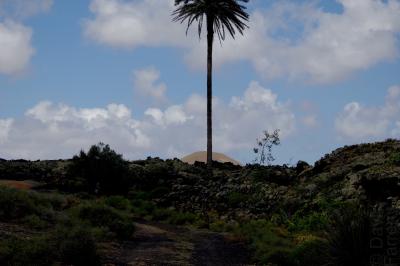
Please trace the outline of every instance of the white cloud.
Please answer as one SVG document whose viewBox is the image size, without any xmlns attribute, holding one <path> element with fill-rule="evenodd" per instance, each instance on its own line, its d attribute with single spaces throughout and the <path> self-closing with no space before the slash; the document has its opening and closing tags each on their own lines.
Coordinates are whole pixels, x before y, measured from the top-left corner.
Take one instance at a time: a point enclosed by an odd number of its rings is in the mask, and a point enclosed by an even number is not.
<svg viewBox="0 0 400 266">
<path fill-rule="evenodd" d="M 364 0 L 360 1 L 340 1 L 344 10 L 342 14 L 327 13 L 308 3 L 302 4 L 285 1 L 280 1 L 269 11 L 255 11 L 251 16 L 250 28 L 243 37 L 239 35 L 236 40 L 227 40 L 222 47 L 216 45 L 215 59 L 217 64 L 233 61 L 244 60 L 250 60 L 260 75 L 266 78 L 274 78 L 287 77 L 291 79 L 300 79 L 315 83 L 330 83 L 342 80 L 346 78 L 356 71 L 367 69 L 375 64 L 397 58 L 399 53 L 398 38 L 400 31 L 400 2 L 396 0 L 389 0 L 387 4 L 379 0 Z M 195 47 L 194 51 L 190 52 L 186 60 L 196 67 L 206 52 L 200 47 Z"/>
<path fill-rule="evenodd" d="M 79 109 L 73 108 L 63 104 L 56 105 L 55 107 L 53 103 L 45 101 L 46 102 L 41 102 L 26 112 L 26 116 L 40 121 L 45 124 L 57 126 L 60 123 L 73 123 L 78 122 L 85 128 L 90 130 L 100 128 L 107 126 L 108 120 L 112 120 L 115 122 L 128 121 L 131 115 L 129 109 L 123 105 L 109 104 L 106 109 L 98 108 L 94 108 L 90 109 L 86 108 Z"/>
<path fill-rule="evenodd" d="M 256 82 L 251 82 L 241 97 L 233 97 L 228 104 L 216 98 L 213 101 L 213 134 L 214 150 L 223 152 L 242 151 L 250 153 L 256 139 L 263 130 L 268 130 L 281 129 L 282 138 L 286 138 L 294 132 L 295 128 L 295 116 L 291 111 L 288 103 L 279 102 L 277 95 L 270 90 L 262 87 Z M 194 94 L 183 104 L 172 108 L 180 110 L 175 117 L 174 121 L 180 121 L 180 123 L 169 124 L 165 122 L 165 116 L 169 113 L 170 107 L 163 111 L 159 109 L 149 109 L 146 113 L 151 116 L 153 129 L 148 132 L 159 131 L 161 126 L 163 128 L 162 133 L 163 137 L 159 140 L 166 143 L 159 143 L 159 147 L 164 147 L 167 142 L 169 145 L 163 150 L 176 151 L 175 156 L 181 155 L 198 150 L 204 150 L 206 143 L 206 100 L 204 97 Z M 155 128 L 153 124 L 157 125 Z"/>
<path fill-rule="evenodd" d="M 160 73 L 156 68 L 151 67 L 145 69 L 137 70 L 133 71 L 134 85 L 134 89 L 140 94 L 145 96 L 149 96 L 153 98 L 158 101 L 162 101 L 166 100 L 165 94 L 168 87 L 163 83 L 158 83 L 160 77 Z"/>
<path fill-rule="evenodd" d="M 216 106 L 216 121 L 218 126 L 216 132 L 216 146 L 224 150 L 245 149 L 253 146 L 256 138 L 265 130 L 271 131 L 275 129 L 280 129 L 281 137 L 285 138 L 295 131 L 295 116 L 290 110 L 289 104 L 279 102 L 277 96 L 271 90 L 261 87 L 259 83 L 252 81 L 242 97 L 233 97 L 230 104 L 225 107 L 222 102 L 220 107 Z"/>
<path fill-rule="evenodd" d="M 139 46 L 180 45 L 184 40 L 182 28 L 178 24 L 172 23 L 170 14 L 174 6 L 174 0 L 144 0 L 127 2 L 122 0 L 92 0 L 90 7 L 90 11 L 95 15 L 94 19 L 89 19 L 84 22 L 84 32 L 86 36 L 98 42 L 116 47 L 129 48 L 135 48 Z"/>
<path fill-rule="evenodd" d="M 207 102 L 205 98 L 197 94 L 192 94 L 189 98 L 185 104 L 185 109 L 189 111 L 188 112 L 199 115 L 206 115 L 206 110 L 205 105 L 206 107 Z M 215 104 L 216 99 L 213 99 L 213 103 Z"/>
<path fill-rule="evenodd" d="M 134 118 L 128 108 L 123 105 L 111 104 L 104 108 L 77 108 L 63 104 L 56 104 L 49 102 L 41 102 L 27 111 L 23 118 L 0 120 L 0 157 L 11 158 L 45 159 L 49 158 L 70 157 L 81 149 L 101 141 L 109 144 L 116 150 L 129 158 L 144 158 L 150 155 L 165 157 L 179 157 L 190 152 L 206 149 L 206 102 L 204 98 L 198 95 L 191 95 L 184 104 L 170 106 L 164 109 L 148 108 L 141 119 Z M 214 150 L 224 152 L 237 151 L 250 152 L 258 135 L 264 130 L 281 129 L 282 137 L 287 138 L 295 129 L 295 118 L 288 103 L 279 102 L 277 95 L 270 90 L 263 88 L 256 82 L 252 82 L 241 97 L 233 97 L 229 104 L 216 99 L 214 105 Z"/>
<path fill-rule="evenodd" d="M 130 110 L 123 105 L 111 104 L 104 108 L 82 108 L 80 109 L 63 104 L 54 104 L 50 102 L 42 102 L 27 111 L 22 119 L 15 119 L 9 131 L 8 137 L 1 145 L 1 152 L 3 157 L 7 157 L 16 158 L 20 157 L 33 159 L 38 158 L 46 158 L 69 157 L 81 149 L 101 141 L 112 144 L 118 150 L 127 151 L 129 155 L 138 154 L 136 150 L 131 150 L 128 148 L 143 149 L 150 145 L 150 141 L 146 135 L 142 132 L 139 126 L 139 122 L 132 118 Z"/>
<path fill-rule="evenodd" d="M 50 10 L 54 0 L 0 0 L 0 74 L 9 75 L 15 75 L 24 71 L 28 66 L 35 51 L 31 42 L 33 31 L 30 27 L 23 25 L 20 21 L 24 19 Z"/>
<path fill-rule="evenodd" d="M 9 75 L 16 74 L 22 71 L 26 68 L 29 63 L 31 58 L 34 53 L 34 50 L 31 44 L 32 31 L 31 29 L 13 21 L 8 20 L 0 24 L 0 74 L 4 74 Z"/>
<path fill-rule="evenodd" d="M 9 132 L 13 123 L 13 119 L 6 119 L 4 120 L 0 119 L 0 144 L 4 143 L 7 139 L 9 134 Z"/>
<path fill-rule="evenodd" d="M 395 123 L 395 127 L 392 129 L 391 134 L 392 136 L 399 137 L 400 135 L 400 121 L 398 121 Z"/>
<path fill-rule="evenodd" d="M 339 116 L 336 121 L 336 128 L 341 135 L 348 137 L 354 138 L 358 138 L 362 139 L 368 137 L 379 137 L 384 135 L 387 131 L 389 124 L 389 120 L 385 116 L 380 108 L 371 108 L 365 107 L 360 104 L 356 102 L 352 102 L 345 106 L 343 112 Z"/>
<path fill-rule="evenodd" d="M 187 115 L 184 110 L 182 106 L 178 105 L 168 107 L 164 112 L 162 110 L 155 108 L 150 108 L 145 111 L 145 115 L 146 115 L 150 116 L 153 120 L 155 124 L 165 127 L 171 125 L 183 124 L 192 118 Z"/>
<path fill-rule="evenodd" d="M 399 136 L 397 129 L 400 121 L 396 121 L 400 114 L 400 86 L 394 86 L 389 88 L 387 93 L 385 105 L 376 107 L 367 107 L 357 102 L 353 102 L 346 105 L 343 110 L 336 119 L 335 124 L 336 129 L 340 136 L 348 138 L 365 140 L 383 137 Z"/>
<path fill-rule="evenodd" d="M 164 114 L 165 120 L 167 125 L 170 124 L 183 124 L 188 120 L 190 119 L 185 113 L 182 107 L 183 106 L 172 106 L 168 108 L 167 108 Z"/>
<path fill-rule="evenodd" d="M 246 31 L 244 36 L 237 36 L 236 41 L 229 38 L 221 46 L 216 41 L 215 50 L 215 62 L 217 66 L 225 63 L 245 60 L 250 61 L 261 76 L 267 78 L 287 77 L 291 79 L 302 79 L 317 83 L 330 83 L 345 79 L 354 72 L 366 69 L 378 63 L 396 58 L 399 54 L 398 37 L 400 30 L 400 2 L 396 0 L 365 0 L 359 1 L 337 0 L 344 7 L 341 14 L 325 12 L 313 4 L 279 1 L 269 10 L 256 10 L 251 14 L 250 29 Z M 139 46 L 172 46 L 186 49 L 185 59 L 193 67 L 205 67 L 205 37 L 199 43 L 196 39 L 196 28 L 191 29 L 189 38 L 184 37 L 184 25 L 172 22 L 170 14 L 174 7 L 173 0 L 141 0 L 130 2 L 119 0 L 92 0 L 90 8 L 95 17 L 86 21 L 84 27 L 85 35 L 98 42 L 116 47 L 135 48 Z"/>
</svg>

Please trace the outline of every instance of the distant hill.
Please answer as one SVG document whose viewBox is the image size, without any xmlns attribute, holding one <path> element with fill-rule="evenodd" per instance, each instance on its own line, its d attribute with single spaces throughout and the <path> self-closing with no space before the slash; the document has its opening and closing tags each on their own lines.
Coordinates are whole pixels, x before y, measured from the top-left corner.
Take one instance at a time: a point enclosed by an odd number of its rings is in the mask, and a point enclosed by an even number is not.
<svg viewBox="0 0 400 266">
<path fill-rule="evenodd" d="M 161 202 L 166 206 L 171 205 L 178 209 L 194 211 L 199 211 L 203 203 L 202 199 L 207 195 L 209 206 L 233 217 L 242 212 L 253 217 L 263 218 L 268 217 L 279 209 L 283 209 L 289 214 L 295 213 L 298 209 L 307 204 L 311 206 L 318 204 L 321 200 L 330 202 L 363 201 L 372 204 L 386 202 L 400 210 L 400 140 L 388 140 L 383 142 L 369 143 L 342 147 L 326 155 L 318 161 L 313 166 L 301 161 L 295 166 L 279 165 L 270 166 L 252 165 L 241 166 L 239 162 L 221 153 L 213 153 L 213 160 L 220 162 L 231 162 L 239 167 L 229 168 L 216 164 L 214 168 L 214 178 L 207 178 L 205 165 L 193 165 L 195 161 L 206 162 L 206 152 L 196 152 L 184 157 L 180 160 L 164 160 L 153 158 L 128 162 L 130 178 L 133 187 L 148 190 L 163 190 L 161 194 L 157 196 L 157 202 Z M 66 172 L 72 160 L 42 161 L 29 161 L 16 160 L 12 161 L 0 161 L 0 179 L 24 181 L 29 179 L 50 184 L 62 188 L 68 179 Z"/>
<path fill-rule="evenodd" d="M 198 151 L 200 152 L 195 152 L 182 158 L 181 160 L 186 163 L 193 164 L 197 161 L 206 163 L 207 161 L 207 152 L 205 151 Z M 212 156 L 214 161 L 217 161 L 223 163 L 229 162 L 235 165 L 241 165 L 241 163 L 236 160 L 229 157 L 221 153 L 213 152 Z"/>
<path fill-rule="evenodd" d="M 352 199 L 365 199 L 379 201 L 393 200 L 398 207 L 400 207 L 400 141 L 392 139 L 383 142 L 369 143 L 342 147 L 325 156 L 315 163 L 314 167 L 300 174 L 298 178 L 304 180 L 299 184 L 313 188 L 310 192 L 316 193 L 316 197 L 327 197 L 339 200 Z"/>
</svg>

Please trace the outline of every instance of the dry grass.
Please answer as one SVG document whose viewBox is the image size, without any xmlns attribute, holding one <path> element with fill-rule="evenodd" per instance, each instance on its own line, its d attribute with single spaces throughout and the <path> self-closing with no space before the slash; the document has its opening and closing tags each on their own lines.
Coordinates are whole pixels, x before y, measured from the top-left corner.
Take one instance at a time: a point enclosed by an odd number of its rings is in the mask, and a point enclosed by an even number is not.
<svg viewBox="0 0 400 266">
<path fill-rule="evenodd" d="M 10 180 L 0 180 L 0 185 L 17 189 L 24 190 L 29 190 L 34 188 L 40 185 L 40 183 L 35 181 L 27 180 L 22 181 Z"/>
</svg>

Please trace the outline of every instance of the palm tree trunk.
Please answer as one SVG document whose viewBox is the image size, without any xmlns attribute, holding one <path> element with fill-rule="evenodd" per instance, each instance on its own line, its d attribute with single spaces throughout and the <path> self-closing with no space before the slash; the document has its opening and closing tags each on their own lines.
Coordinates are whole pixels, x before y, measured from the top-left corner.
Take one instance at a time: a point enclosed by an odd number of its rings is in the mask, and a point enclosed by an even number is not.
<svg viewBox="0 0 400 266">
<path fill-rule="evenodd" d="M 207 164 L 208 174 L 212 176 L 212 68 L 213 46 L 213 41 L 214 37 L 213 24 L 212 18 L 207 17 Z"/>
</svg>

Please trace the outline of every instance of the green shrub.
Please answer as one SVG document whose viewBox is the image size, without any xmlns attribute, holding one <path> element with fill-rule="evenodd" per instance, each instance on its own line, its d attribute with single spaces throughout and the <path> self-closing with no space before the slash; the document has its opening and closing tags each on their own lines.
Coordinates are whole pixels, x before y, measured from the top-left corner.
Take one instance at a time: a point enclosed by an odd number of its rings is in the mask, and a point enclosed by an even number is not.
<svg viewBox="0 0 400 266">
<path fill-rule="evenodd" d="M 71 196 L 66 196 L 59 194 L 54 193 L 52 194 L 40 194 L 44 201 L 48 201 L 51 205 L 53 210 L 61 211 L 68 207 L 68 200 L 71 200 Z"/>
<path fill-rule="evenodd" d="M 272 263 L 279 265 L 290 265 L 289 262 L 290 254 L 293 249 L 293 245 L 289 239 L 288 239 L 285 231 L 281 229 L 275 227 L 269 222 L 265 220 L 254 220 L 239 226 L 235 234 L 241 235 L 249 241 L 250 245 L 254 252 L 255 258 L 257 261 L 263 264 Z"/>
<path fill-rule="evenodd" d="M 134 225 L 130 218 L 127 214 L 122 213 L 111 207 L 103 204 L 95 203 L 79 206 L 75 211 L 78 218 L 89 223 L 90 225 L 98 227 L 104 227 L 108 228 L 111 232 L 115 233 L 116 237 L 122 239 L 126 239 L 130 238 L 134 231 Z"/>
<path fill-rule="evenodd" d="M 20 239 L 16 237 L 12 237 L 5 240 L 0 240 L 0 265 L 33 265 L 37 266 L 44 265 L 42 266 L 52 265 L 54 261 L 55 257 L 55 249 L 51 245 L 47 238 L 43 237 L 34 237 L 30 239 Z"/>
<path fill-rule="evenodd" d="M 296 170 L 296 174 L 298 175 L 304 171 L 304 170 L 312 168 L 311 167 L 307 162 L 300 160 L 299 160 L 296 165 L 295 170 Z"/>
<path fill-rule="evenodd" d="M 105 203 L 110 206 L 117 209 L 122 210 L 129 210 L 130 208 L 130 201 L 126 198 L 122 196 L 112 196 L 105 199 Z"/>
<path fill-rule="evenodd" d="M 245 169 L 246 169 L 248 173 L 248 177 L 256 182 L 269 183 L 273 183 L 279 185 L 287 186 L 288 185 L 295 180 L 296 173 L 294 168 L 290 168 L 286 165 L 280 166 L 277 165 L 273 166 L 264 166 L 257 164 L 247 165 Z"/>
<path fill-rule="evenodd" d="M 393 164 L 399 166 L 400 166 L 400 152 L 395 152 L 391 154 L 389 158 L 389 161 Z"/>
<path fill-rule="evenodd" d="M 41 219 L 36 215 L 31 215 L 27 216 L 22 219 L 22 223 L 29 227 L 29 228 L 38 229 L 43 229 L 47 227 L 48 225 L 49 224 L 45 221 Z"/>
<path fill-rule="evenodd" d="M 303 231 L 308 232 L 323 231 L 327 229 L 329 225 L 330 221 L 330 214 L 339 208 L 347 206 L 348 204 L 340 202 L 329 200 L 322 199 L 318 199 L 312 203 L 305 202 L 292 216 L 283 211 L 278 212 L 277 214 L 272 217 L 275 222 L 280 222 L 286 225 L 290 232 L 299 232 Z"/>
<path fill-rule="evenodd" d="M 73 226 L 59 227 L 55 230 L 40 236 L 32 236 L 28 238 L 21 238 L 13 237 L 0 240 L 0 265 L 19 265 L 23 266 L 27 265 L 37 266 L 41 265 L 45 266 L 52 265 L 72 265 L 79 266 L 94 265 L 99 265 L 100 260 L 97 250 L 96 241 L 92 233 L 92 228 L 84 227 L 80 225 Z"/>
<path fill-rule="evenodd" d="M 328 250 L 326 241 L 318 240 L 310 240 L 312 241 L 307 241 L 298 245 L 290 254 L 290 258 L 293 264 L 297 266 L 315 266 L 328 265 Z"/>
<path fill-rule="evenodd" d="M 97 250 L 95 238 L 89 228 L 79 227 L 74 227 L 72 228 L 59 228 L 56 233 L 56 237 L 57 245 L 58 250 L 60 259 L 64 264 L 69 265 L 81 266 L 92 265 L 100 265 L 100 259 Z"/>
<path fill-rule="evenodd" d="M 144 168 L 147 173 L 148 176 L 155 179 L 159 181 L 168 177 L 169 174 L 172 170 L 167 163 L 163 161 L 158 161 L 160 162 L 153 162 L 146 164 Z M 153 185 L 154 187 L 154 182 Z"/>
<path fill-rule="evenodd" d="M 160 198 L 165 195 L 169 193 L 170 191 L 170 189 L 166 187 L 160 186 L 162 187 L 157 187 L 150 192 L 151 194 L 151 198 Z"/>
<path fill-rule="evenodd" d="M 196 214 L 185 212 L 175 212 L 168 218 L 167 222 L 171 224 L 178 225 L 193 224 L 199 220 L 201 219 Z"/>
<path fill-rule="evenodd" d="M 128 198 L 131 200 L 149 200 L 151 198 L 151 194 L 149 192 L 137 190 L 130 190 L 128 194 Z"/>
<path fill-rule="evenodd" d="M 272 214 L 271 219 L 270 217 L 270 222 L 275 225 L 278 226 L 284 225 L 287 226 L 289 222 L 288 222 L 289 220 L 288 215 L 282 208 L 278 208 L 276 212 Z"/>
<path fill-rule="evenodd" d="M 328 233 L 329 259 L 332 265 L 345 266 L 358 265 L 362 266 L 370 265 L 370 259 L 373 254 L 372 253 L 370 247 L 371 233 L 372 227 L 370 214 L 363 210 L 356 208 L 340 209 L 333 217 L 332 223 Z"/>
<path fill-rule="evenodd" d="M 288 230 L 293 231 L 291 232 L 306 231 L 321 231 L 326 229 L 329 223 L 329 216 L 327 213 L 323 212 L 312 212 L 308 214 L 304 214 L 303 212 L 297 212 L 288 222 Z"/>
<path fill-rule="evenodd" d="M 132 211 L 134 214 L 139 216 L 142 217 L 148 216 L 153 214 L 153 213 L 156 208 L 155 204 L 147 200 L 135 199 L 136 200 L 132 200 Z"/>
<path fill-rule="evenodd" d="M 152 213 L 152 219 L 156 221 L 165 221 L 169 219 L 173 214 L 173 211 L 169 209 L 159 208 L 155 208 L 153 212 Z"/>
<path fill-rule="evenodd" d="M 87 153 L 81 151 L 79 155 L 74 156 L 68 168 L 66 177 L 62 180 L 61 185 L 64 189 L 75 192 L 84 191 L 94 194 L 105 194 L 109 195 L 118 194 L 126 194 L 132 186 L 133 182 L 131 177 L 131 173 L 128 162 L 123 159 L 122 155 L 118 154 L 107 145 L 100 143 L 97 145 L 93 145 Z"/>
<path fill-rule="evenodd" d="M 144 174 L 139 178 L 138 187 L 141 189 L 148 191 L 152 190 L 156 187 L 165 185 L 166 181 L 173 176 L 173 169 L 165 161 L 153 159 L 155 160 L 150 160 L 144 167 Z"/>
<path fill-rule="evenodd" d="M 228 193 L 226 197 L 228 206 L 234 207 L 238 207 L 241 203 L 246 203 L 244 202 L 248 201 L 249 197 L 248 195 L 238 192 L 233 191 L 233 192 Z"/>
<path fill-rule="evenodd" d="M 218 221 L 212 221 L 214 222 L 210 223 L 210 230 L 218 232 L 226 232 L 227 225 L 224 221 L 220 220 L 216 220 Z"/>
<path fill-rule="evenodd" d="M 33 214 L 37 211 L 37 209 L 33 198 L 25 192 L 19 191 L 12 189 L 4 187 L 0 187 L 0 220 L 9 220 L 22 217 Z"/>
<path fill-rule="evenodd" d="M 216 220 L 212 222 L 211 221 L 209 228 L 210 226 L 210 230 L 218 232 L 234 232 L 236 229 L 238 225 L 237 222 L 226 222 L 222 220 Z"/>
<path fill-rule="evenodd" d="M 24 218 L 24 217 L 32 215 L 37 215 L 44 219 L 53 219 L 53 208 L 51 204 L 52 202 L 48 200 L 48 198 L 41 195 L 35 192 L 27 191 L 22 191 L 10 188 L 0 187 L 0 220 L 7 221 Z"/>
</svg>

